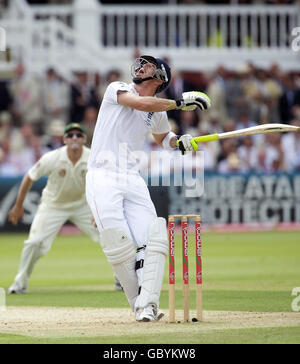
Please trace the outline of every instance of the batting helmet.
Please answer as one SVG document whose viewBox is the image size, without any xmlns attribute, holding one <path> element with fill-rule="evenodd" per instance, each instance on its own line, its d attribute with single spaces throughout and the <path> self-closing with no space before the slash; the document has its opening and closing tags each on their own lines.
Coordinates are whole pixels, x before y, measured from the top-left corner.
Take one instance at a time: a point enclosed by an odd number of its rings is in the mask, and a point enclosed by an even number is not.
<svg viewBox="0 0 300 364">
<path fill-rule="evenodd" d="M 151 56 L 143 55 L 141 57 L 137 58 L 132 66 L 132 71 L 131 71 L 133 78 L 133 83 L 139 84 L 145 81 L 152 79 L 158 79 L 164 82 L 157 88 L 156 93 L 159 93 L 166 89 L 169 85 L 171 80 L 171 71 L 169 65 L 163 60 L 159 58 L 155 58 Z M 139 70 L 145 63 L 150 63 L 155 64 L 156 68 L 153 76 L 145 78 L 136 77 L 136 75 Z"/>
</svg>

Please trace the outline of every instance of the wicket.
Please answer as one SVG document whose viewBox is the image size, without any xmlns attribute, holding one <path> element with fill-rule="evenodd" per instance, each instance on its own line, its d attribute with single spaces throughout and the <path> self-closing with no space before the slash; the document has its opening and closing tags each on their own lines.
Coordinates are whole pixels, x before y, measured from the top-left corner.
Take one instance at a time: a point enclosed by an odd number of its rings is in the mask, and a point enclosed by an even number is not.
<svg viewBox="0 0 300 364">
<path fill-rule="evenodd" d="M 202 259 L 201 224 L 201 219 L 200 215 L 170 215 L 168 223 L 169 243 L 169 322 L 175 322 L 175 218 L 181 219 L 182 241 L 183 280 L 184 314 L 184 322 L 189 322 L 189 313 L 190 309 L 189 306 L 190 302 L 189 295 L 189 278 L 188 255 L 188 219 L 192 217 L 195 221 L 196 263 L 196 298 L 197 320 L 202 322 Z"/>
</svg>

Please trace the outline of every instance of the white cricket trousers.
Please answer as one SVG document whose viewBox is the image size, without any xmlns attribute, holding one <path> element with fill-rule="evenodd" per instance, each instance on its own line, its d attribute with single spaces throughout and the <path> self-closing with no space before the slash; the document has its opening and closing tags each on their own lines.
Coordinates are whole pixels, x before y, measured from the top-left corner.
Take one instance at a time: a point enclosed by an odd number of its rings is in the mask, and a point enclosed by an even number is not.
<svg viewBox="0 0 300 364">
<path fill-rule="evenodd" d="M 122 228 L 132 240 L 136 247 L 142 247 L 148 243 L 148 232 L 150 224 L 157 216 L 156 211 L 146 184 L 142 177 L 137 174 L 123 174 L 98 168 L 98 169 L 89 170 L 86 176 L 86 197 L 96 222 L 99 231 L 111 228 Z"/>
<path fill-rule="evenodd" d="M 90 236 L 94 241 L 99 243 L 99 234 L 97 230 L 93 225 L 91 221 L 92 215 L 87 203 L 75 209 L 60 209 L 47 206 L 45 203 L 41 203 L 33 220 L 28 238 L 24 243 L 24 247 L 21 255 L 21 259 L 18 273 L 15 279 L 14 286 L 21 288 L 27 288 L 29 278 L 38 259 L 46 254 L 50 249 L 54 239 L 57 235 L 65 222 L 70 221 L 76 225 L 82 232 Z"/>
</svg>

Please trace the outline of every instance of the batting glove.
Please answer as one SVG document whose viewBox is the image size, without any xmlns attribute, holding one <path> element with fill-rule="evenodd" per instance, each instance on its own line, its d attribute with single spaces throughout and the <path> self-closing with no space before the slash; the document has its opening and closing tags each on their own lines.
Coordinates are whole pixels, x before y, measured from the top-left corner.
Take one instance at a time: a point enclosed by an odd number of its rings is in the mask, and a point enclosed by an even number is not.
<svg viewBox="0 0 300 364">
<path fill-rule="evenodd" d="M 184 155 L 190 152 L 198 150 L 198 146 L 194 141 L 193 143 L 193 138 L 191 135 L 187 134 L 183 135 L 177 140 L 177 145 L 182 153 Z"/>
<path fill-rule="evenodd" d="M 210 98 L 204 93 L 196 91 L 191 91 L 189 92 L 184 92 L 182 95 L 182 99 L 178 100 L 176 100 L 177 109 L 181 109 L 186 111 L 190 111 L 194 110 L 198 107 L 202 110 L 206 110 L 210 108 L 211 104 Z"/>
</svg>

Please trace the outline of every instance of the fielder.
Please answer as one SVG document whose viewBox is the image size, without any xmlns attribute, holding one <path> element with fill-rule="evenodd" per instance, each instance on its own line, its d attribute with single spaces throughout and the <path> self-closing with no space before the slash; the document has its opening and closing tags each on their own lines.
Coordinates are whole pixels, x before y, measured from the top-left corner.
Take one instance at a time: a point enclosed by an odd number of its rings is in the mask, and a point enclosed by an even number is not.
<svg viewBox="0 0 300 364">
<path fill-rule="evenodd" d="M 168 253 L 168 242 L 165 218 L 158 217 L 147 187 L 137 168 L 137 153 L 142 150 L 146 135 L 150 131 L 158 144 L 169 150 L 177 147 L 177 137 L 171 130 L 166 111 L 174 109 L 193 110 L 198 106 L 203 110 L 210 108 L 210 101 L 207 95 L 195 91 L 184 93 L 180 101 L 159 98 L 154 95 L 168 88 L 171 78 L 171 72 L 167 62 L 151 56 L 140 56 L 132 66 L 133 83 L 113 82 L 107 87 L 99 112 L 93 137 L 86 179 L 86 196 L 100 234 L 100 243 L 107 258 L 121 284 L 137 320 L 146 322 L 159 320 L 163 315 L 159 308 L 159 300 L 164 270 L 165 258 Z M 191 135 L 183 135 L 179 139 L 184 153 L 192 151 Z"/>
<path fill-rule="evenodd" d="M 48 181 L 42 193 L 41 202 L 32 223 L 28 239 L 24 243 L 19 269 L 18 273 L 13 284 L 8 290 L 8 294 L 17 293 L 26 293 L 29 279 L 36 262 L 50 250 L 53 241 L 63 225 L 68 220 L 78 226 L 80 230 L 90 236 L 95 242 L 99 242 L 99 233 L 92 223 L 92 214 L 86 202 L 85 193 L 85 180 L 88 158 L 90 153 L 90 149 L 84 146 L 86 139 L 85 131 L 80 124 L 73 123 L 66 126 L 64 133 L 64 140 L 65 146 L 44 154 L 40 159 L 28 172 L 24 177 L 21 184 L 15 204 L 9 213 L 9 221 L 16 225 L 19 219 L 24 217 L 24 213 L 23 202 L 34 181 L 38 180 L 42 176 L 48 175 Z"/>
</svg>

